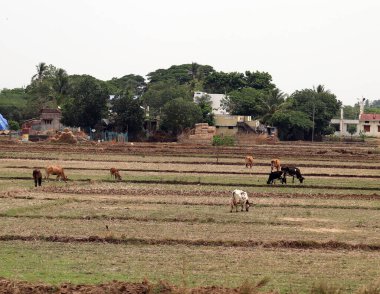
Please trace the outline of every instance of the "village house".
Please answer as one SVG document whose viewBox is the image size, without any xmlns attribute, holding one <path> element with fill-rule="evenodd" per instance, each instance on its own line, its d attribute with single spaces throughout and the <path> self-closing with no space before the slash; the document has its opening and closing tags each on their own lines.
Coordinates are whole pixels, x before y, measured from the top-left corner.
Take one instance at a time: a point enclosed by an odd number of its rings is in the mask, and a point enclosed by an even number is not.
<svg viewBox="0 0 380 294">
<path fill-rule="evenodd" d="M 380 138 L 380 114 L 364 114 L 364 113 L 360 115 L 359 120 L 359 129 L 365 134 L 369 136 L 378 137 Z"/>
<path fill-rule="evenodd" d="M 330 123 L 332 125 L 336 128 L 335 135 L 343 137 L 352 135 L 348 132 L 350 125 L 356 126 L 356 131 L 352 136 L 359 136 L 360 134 L 364 134 L 368 136 L 371 136 L 380 138 L 380 114 L 374 114 L 364 113 L 364 99 L 359 102 L 360 109 L 359 114 L 359 119 L 344 119 L 343 107 L 341 110 L 340 119 L 332 119 Z"/>
<path fill-rule="evenodd" d="M 32 119 L 25 121 L 22 125 L 22 130 L 23 134 L 35 135 L 49 131 L 55 131 L 62 130 L 63 126 L 60 121 L 62 116 L 60 109 L 54 109 L 44 108 L 40 110 L 40 114 L 39 118 Z"/>
<path fill-rule="evenodd" d="M 236 115 L 232 115 L 222 108 L 222 101 L 225 97 L 225 94 L 210 94 L 203 92 L 194 92 L 194 100 L 199 97 L 205 96 L 205 95 L 209 96 L 211 101 L 212 113 L 214 114 L 215 126 L 217 135 L 224 135 L 233 136 L 237 134 L 239 130 L 248 133 L 252 132 L 257 133 L 265 132 L 266 128 L 257 120 L 252 120 L 251 116 Z"/>
</svg>

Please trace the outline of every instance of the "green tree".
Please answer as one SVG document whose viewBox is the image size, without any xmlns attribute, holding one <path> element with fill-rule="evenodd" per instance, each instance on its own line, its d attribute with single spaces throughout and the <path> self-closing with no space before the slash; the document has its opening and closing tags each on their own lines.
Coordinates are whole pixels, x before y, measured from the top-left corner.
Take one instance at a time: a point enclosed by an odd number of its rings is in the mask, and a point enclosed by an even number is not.
<svg viewBox="0 0 380 294">
<path fill-rule="evenodd" d="M 36 67 L 37 72 L 32 78 L 32 82 L 35 81 L 41 82 L 46 75 L 48 69 L 48 65 L 44 62 L 40 62 Z"/>
<path fill-rule="evenodd" d="M 116 131 L 123 132 L 128 131 L 129 137 L 132 138 L 137 136 L 141 132 L 143 124 L 144 118 L 144 111 L 140 107 L 138 99 L 133 99 L 133 96 L 127 92 L 123 92 L 121 95 L 117 95 L 112 101 L 112 112 L 113 116 L 114 124 Z"/>
<path fill-rule="evenodd" d="M 371 107 L 376 108 L 380 108 L 380 99 L 375 100 L 371 101 L 370 106 Z"/>
<path fill-rule="evenodd" d="M 104 82 L 99 81 L 92 77 L 87 75 L 75 77 L 69 93 L 70 98 L 65 101 L 62 110 L 62 118 L 61 122 L 65 125 L 70 126 L 76 126 L 84 128 L 92 127 L 101 120 L 101 118 L 106 116 L 106 104 L 109 98 L 108 88 Z"/>
<path fill-rule="evenodd" d="M 37 104 L 39 109 L 45 107 L 56 108 L 60 104 L 61 104 L 69 90 L 69 81 L 68 76 L 65 70 L 60 68 L 58 69 L 52 65 L 48 65 L 42 62 L 36 66 L 37 72 L 32 78 L 31 84 L 27 86 L 26 91 L 31 96 L 31 100 L 28 107 L 35 107 Z"/>
<path fill-rule="evenodd" d="M 9 120 L 8 123 L 9 129 L 12 130 L 16 131 L 20 129 L 20 126 L 18 122 L 13 120 Z"/>
<path fill-rule="evenodd" d="M 360 110 L 359 111 L 359 106 L 358 104 L 354 106 L 346 105 L 343 108 L 344 118 L 347 119 L 358 119 Z M 334 117 L 336 118 L 340 118 L 340 113 L 336 113 L 338 114 Z"/>
<path fill-rule="evenodd" d="M 246 87 L 248 87 L 260 90 L 274 90 L 275 86 L 272 82 L 272 77 L 269 73 L 265 72 L 260 72 L 258 71 L 254 72 L 246 71 L 245 74 L 245 81 Z"/>
<path fill-rule="evenodd" d="M 193 99 L 190 89 L 188 85 L 180 85 L 173 80 L 169 81 L 157 82 L 149 85 L 147 91 L 143 94 L 142 99 L 144 106 L 149 106 L 150 110 L 150 115 L 153 116 L 159 115 L 161 110 L 167 102 L 174 100 L 178 98 L 182 98 L 188 101 L 192 101 Z"/>
<path fill-rule="evenodd" d="M 263 100 L 264 109 L 264 113 L 261 118 L 262 123 L 268 123 L 274 114 L 285 101 L 285 99 L 286 95 L 281 91 L 279 89 L 275 88 L 275 89 L 269 91 L 268 95 L 264 96 L 263 95 L 264 101 Z"/>
<path fill-rule="evenodd" d="M 205 78 L 204 87 L 205 91 L 209 93 L 221 93 L 219 94 L 227 93 L 244 88 L 246 84 L 245 78 L 243 73 L 233 72 L 229 73 L 219 72 L 213 72 Z"/>
<path fill-rule="evenodd" d="M 124 76 L 120 78 L 113 78 L 110 80 L 106 82 L 109 87 L 111 93 L 116 94 L 116 93 L 128 91 L 131 95 L 136 96 L 141 96 L 145 90 L 146 88 L 146 84 L 145 80 L 142 76 L 138 75 L 130 74 Z"/>
<path fill-rule="evenodd" d="M 202 121 L 202 113 L 200 107 L 193 102 L 186 100 L 182 98 L 178 98 L 168 102 L 164 107 L 163 112 L 162 129 L 166 131 L 170 132 L 174 135 L 177 135 L 182 132 L 186 128 L 193 127 L 195 123 Z"/>
<path fill-rule="evenodd" d="M 376 107 L 369 107 L 365 109 L 365 112 L 368 113 L 380 114 L 380 108 Z"/>
<path fill-rule="evenodd" d="M 314 132 L 315 136 L 319 137 L 323 135 L 328 133 L 329 130 L 328 127 L 331 119 L 338 114 L 341 106 L 341 102 L 337 99 L 335 95 L 325 90 L 323 86 L 319 85 L 316 89 L 305 89 L 294 92 L 290 97 L 289 100 L 292 103 L 288 103 L 289 109 L 300 111 L 306 113 L 311 121 L 314 121 Z M 306 137 L 311 138 L 312 132 Z"/>
<path fill-rule="evenodd" d="M 291 110 L 287 109 L 283 109 L 278 111 L 274 113 L 270 121 L 272 124 L 278 128 L 278 135 L 281 140 L 303 140 L 306 132 L 310 130 L 312 126 L 312 122 L 308 116 L 305 112 Z"/>
<path fill-rule="evenodd" d="M 226 73 L 222 72 L 213 72 L 205 78 L 204 84 L 204 88 L 206 92 L 213 93 L 228 93 L 232 91 L 240 90 L 244 88 L 253 88 L 253 89 L 269 91 L 275 89 L 275 86 L 272 82 L 272 78 L 270 74 L 265 72 L 260 72 L 258 71 L 254 72 L 246 71 L 245 74 L 237 72 Z"/>
<path fill-rule="evenodd" d="M 181 85 L 187 84 L 188 86 L 194 80 L 202 80 L 214 71 L 212 67 L 208 65 L 202 65 L 195 63 L 190 64 L 174 65 L 167 69 L 159 69 L 153 72 L 147 74 L 147 76 L 150 83 L 165 82 L 174 80 L 177 83 Z"/>
<path fill-rule="evenodd" d="M 201 96 L 196 98 L 195 101 L 197 103 L 201 110 L 202 114 L 202 119 L 200 122 L 204 123 L 208 123 L 210 125 L 215 125 L 214 116 L 214 115 L 212 112 L 212 106 L 211 97 L 208 95 L 203 95 Z"/>
<path fill-rule="evenodd" d="M 222 107 L 230 113 L 236 115 L 250 115 L 256 117 L 261 116 L 266 113 L 266 107 L 265 102 L 268 98 L 268 94 L 264 91 L 251 88 L 244 88 L 241 90 L 236 90 L 231 92 L 221 101 Z"/>
<path fill-rule="evenodd" d="M 69 89 L 69 81 L 67 72 L 64 69 L 60 68 L 54 72 L 53 79 L 53 88 L 57 94 L 62 95 L 68 94 L 67 93 Z"/>
<path fill-rule="evenodd" d="M 352 137 L 356 132 L 357 130 L 357 126 L 353 124 L 351 124 L 347 126 L 347 132 L 351 135 L 351 139 Z"/>
</svg>

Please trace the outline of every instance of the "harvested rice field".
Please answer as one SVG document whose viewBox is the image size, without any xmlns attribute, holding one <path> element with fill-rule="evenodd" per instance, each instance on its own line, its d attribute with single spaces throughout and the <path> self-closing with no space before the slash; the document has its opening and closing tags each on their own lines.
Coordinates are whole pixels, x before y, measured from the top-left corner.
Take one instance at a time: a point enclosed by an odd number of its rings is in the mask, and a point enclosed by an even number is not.
<svg viewBox="0 0 380 294">
<path fill-rule="evenodd" d="M 316 289 L 334 289 L 343 293 L 373 293 L 364 290 L 380 288 L 380 155 L 377 146 L 366 144 L 310 143 L 302 142 L 222 148 L 155 143 L 74 145 L 33 143 L 23 144 L 5 141 L 0 144 L 0 290 L 18 289 L 20 293 L 29 288 L 35 289 L 36 293 L 61 293 L 65 288 L 69 293 L 91 291 L 103 293 L 139 293 L 311 293 Z M 299 167 L 305 179 L 302 184 L 288 176 L 287 184 L 267 184 L 271 158 L 279 158 L 282 164 Z M 32 170 L 39 167 L 44 175 L 44 167 L 51 164 L 62 166 L 69 181 L 43 180 L 41 187 L 34 187 Z M 233 189 L 241 189 L 248 193 L 251 203 L 249 212 L 230 212 L 229 203 Z M 253 155 L 256 160 L 252 169 L 245 168 L 244 159 L 245 155 Z M 117 182 L 109 175 L 111 166 L 119 169 L 122 180 Z"/>
</svg>

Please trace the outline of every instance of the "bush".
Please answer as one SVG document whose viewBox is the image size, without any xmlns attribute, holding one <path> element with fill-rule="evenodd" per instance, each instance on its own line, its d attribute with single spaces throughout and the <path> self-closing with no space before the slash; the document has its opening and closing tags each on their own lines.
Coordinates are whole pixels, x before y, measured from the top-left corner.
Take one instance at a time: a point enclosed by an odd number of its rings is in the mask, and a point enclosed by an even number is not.
<svg viewBox="0 0 380 294">
<path fill-rule="evenodd" d="M 13 120 L 10 120 L 8 121 L 9 129 L 12 130 L 16 131 L 20 129 L 20 126 L 18 122 Z"/>
<path fill-rule="evenodd" d="M 235 139 L 231 136 L 225 136 L 215 135 L 214 137 L 213 135 L 213 140 L 212 145 L 215 146 L 234 146 L 235 144 Z"/>
</svg>

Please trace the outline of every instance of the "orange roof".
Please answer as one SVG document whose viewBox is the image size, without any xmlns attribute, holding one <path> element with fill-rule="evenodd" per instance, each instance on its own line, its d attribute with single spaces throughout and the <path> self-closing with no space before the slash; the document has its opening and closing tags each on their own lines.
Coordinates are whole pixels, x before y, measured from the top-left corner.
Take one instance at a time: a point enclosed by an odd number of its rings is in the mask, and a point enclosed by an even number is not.
<svg viewBox="0 0 380 294">
<path fill-rule="evenodd" d="M 58 109 L 42 108 L 40 111 L 40 113 L 61 113 L 61 111 L 62 110 Z"/>
<path fill-rule="evenodd" d="M 380 114 L 361 114 L 359 120 L 362 121 L 380 121 Z"/>
</svg>

